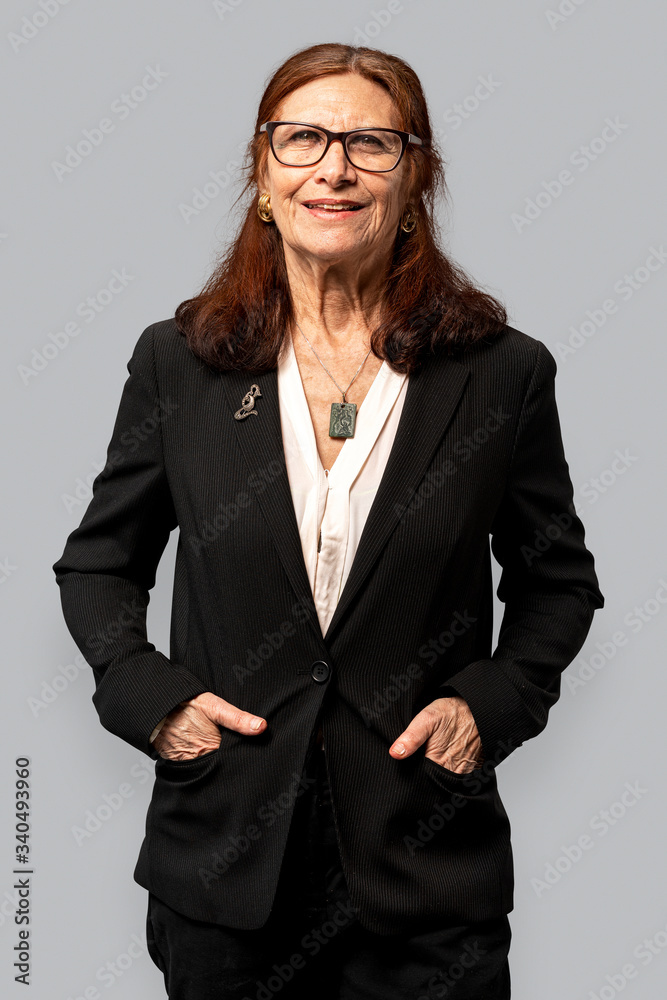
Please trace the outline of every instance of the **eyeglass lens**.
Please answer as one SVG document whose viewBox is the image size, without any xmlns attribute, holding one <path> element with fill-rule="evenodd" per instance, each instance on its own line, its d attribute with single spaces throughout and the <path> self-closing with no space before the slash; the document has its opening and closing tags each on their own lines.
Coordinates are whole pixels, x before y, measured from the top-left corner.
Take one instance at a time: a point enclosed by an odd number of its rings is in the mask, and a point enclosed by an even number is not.
<svg viewBox="0 0 667 1000">
<path fill-rule="evenodd" d="M 346 149 L 351 162 L 359 168 L 379 171 L 392 169 L 400 157 L 402 146 L 400 137 L 392 132 L 381 130 L 369 130 L 349 135 L 346 140 Z M 326 135 L 318 129 L 294 125 L 287 123 L 276 126 L 273 135 L 274 151 L 279 161 L 286 165 L 300 166 L 313 164 L 321 157 L 327 141 Z"/>
</svg>

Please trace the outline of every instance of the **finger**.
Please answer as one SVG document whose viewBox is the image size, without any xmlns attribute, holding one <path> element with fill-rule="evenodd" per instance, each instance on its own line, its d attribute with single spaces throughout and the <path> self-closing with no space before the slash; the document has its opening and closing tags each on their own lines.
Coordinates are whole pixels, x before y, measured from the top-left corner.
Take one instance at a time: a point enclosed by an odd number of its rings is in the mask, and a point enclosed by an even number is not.
<svg viewBox="0 0 667 1000">
<path fill-rule="evenodd" d="M 435 720 L 432 714 L 422 710 L 411 722 L 390 748 L 390 753 L 396 758 L 404 758 L 410 756 L 433 733 L 435 726 Z"/>
<path fill-rule="evenodd" d="M 246 735 L 255 735 L 263 731 L 267 727 L 266 719 L 243 710 L 210 692 L 207 692 L 191 700 L 187 703 L 199 709 L 213 722 L 224 727 Z"/>
</svg>

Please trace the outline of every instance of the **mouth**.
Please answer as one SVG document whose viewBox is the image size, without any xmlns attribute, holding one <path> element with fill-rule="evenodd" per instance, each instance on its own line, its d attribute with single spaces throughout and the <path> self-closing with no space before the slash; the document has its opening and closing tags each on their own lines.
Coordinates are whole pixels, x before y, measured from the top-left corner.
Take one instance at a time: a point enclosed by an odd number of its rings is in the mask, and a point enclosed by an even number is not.
<svg viewBox="0 0 667 1000">
<path fill-rule="evenodd" d="M 303 202 L 302 205 L 313 215 L 321 217 L 331 217 L 335 215 L 343 217 L 348 217 L 352 214 L 362 210 L 365 206 L 359 203 L 347 200 L 335 200 L 326 199 L 322 200 L 315 200 Z"/>
</svg>

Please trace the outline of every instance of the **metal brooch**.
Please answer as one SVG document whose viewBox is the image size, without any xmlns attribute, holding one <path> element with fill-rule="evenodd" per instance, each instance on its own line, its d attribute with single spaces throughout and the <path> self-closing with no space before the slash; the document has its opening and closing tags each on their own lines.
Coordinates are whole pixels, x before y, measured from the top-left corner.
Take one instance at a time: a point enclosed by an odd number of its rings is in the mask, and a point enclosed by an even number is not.
<svg viewBox="0 0 667 1000">
<path fill-rule="evenodd" d="M 243 396 L 241 408 L 235 412 L 234 416 L 236 420 L 241 420 L 252 414 L 257 415 L 257 410 L 255 410 L 255 398 L 261 396 L 262 394 L 257 384 L 253 384 L 248 392 Z"/>
</svg>

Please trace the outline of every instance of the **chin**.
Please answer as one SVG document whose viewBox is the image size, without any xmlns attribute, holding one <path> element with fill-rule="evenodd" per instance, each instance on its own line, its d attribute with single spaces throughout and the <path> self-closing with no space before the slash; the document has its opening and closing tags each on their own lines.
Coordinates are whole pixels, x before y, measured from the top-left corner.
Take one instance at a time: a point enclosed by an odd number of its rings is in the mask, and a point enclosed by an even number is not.
<svg viewBox="0 0 667 1000">
<path fill-rule="evenodd" d="M 333 235 L 328 240 L 325 234 L 321 240 L 315 241 L 302 241 L 301 246 L 302 251 L 313 257 L 331 261 L 361 254 L 367 255 L 371 249 L 360 244 L 359 240 L 352 235 L 345 239 Z"/>
</svg>

